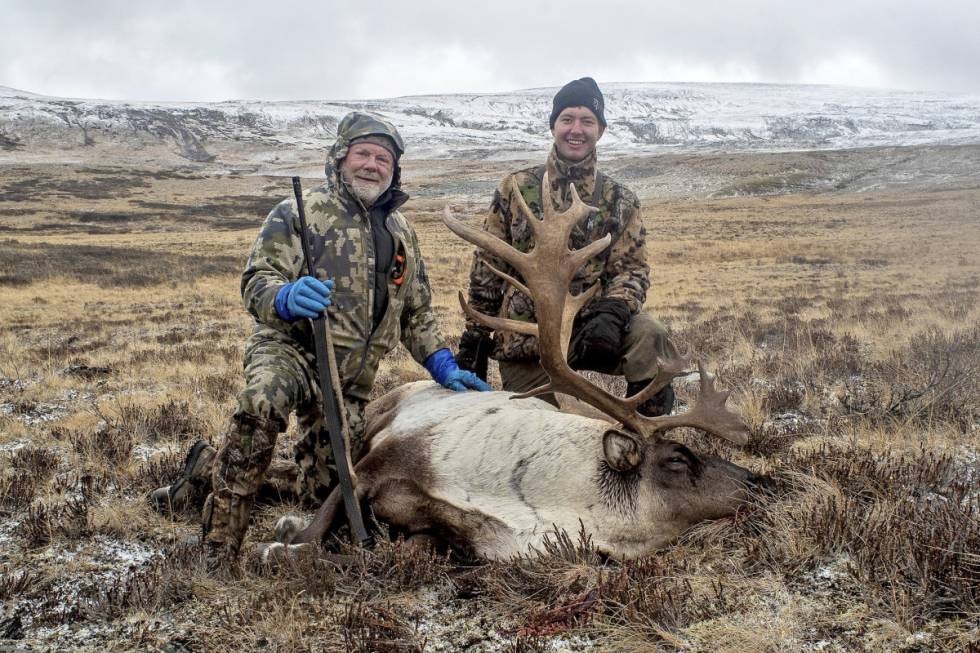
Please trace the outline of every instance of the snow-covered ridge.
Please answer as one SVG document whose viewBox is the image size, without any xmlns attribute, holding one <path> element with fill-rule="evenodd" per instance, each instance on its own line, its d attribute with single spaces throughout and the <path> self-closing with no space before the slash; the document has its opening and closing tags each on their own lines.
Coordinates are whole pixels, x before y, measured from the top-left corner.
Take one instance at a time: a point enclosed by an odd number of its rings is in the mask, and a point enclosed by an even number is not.
<svg viewBox="0 0 980 653">
<path fill-rule="evenodd" d="M 191 161 L 232 160 L 245 148 L 252 151 L 323 150 L 333 140 L 338 120 L 353 108 L 384 114 L 400 128 L 415 157 L 519 157 L 548 147 L 548 120 L 554 88 L 533 89 L 508 93 L 417 96 L 365 101 L 232 101 L 199 104 L 104 101 L 48 97 L 0 87 L 0 159 L 19 151 L 84 148 L 95 144 L 139 149 L 162 144 Z M 602 143 L 604 152 L 635 153 L 705 150 L 759 150 L 764 151 L 928 144 L 980 143 L 980 96 L 959 96 L 929 92 L 887 91 L 825 86 L 747 84 L 639 83 L 635 84 L 603 84 L 609 127 Z"/>
</svg>

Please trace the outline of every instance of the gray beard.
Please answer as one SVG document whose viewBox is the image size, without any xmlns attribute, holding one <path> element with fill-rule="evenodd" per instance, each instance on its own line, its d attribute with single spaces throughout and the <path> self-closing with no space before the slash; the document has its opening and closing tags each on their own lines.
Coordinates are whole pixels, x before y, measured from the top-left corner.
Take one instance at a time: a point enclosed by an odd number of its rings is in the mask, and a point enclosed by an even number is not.
<svg viewBox="0 0 980 653">
<path fill-rule="evenodd" d="M 365 182 L 355 179 L 349 179 L 345 178 L 344 180 L 353 194 L 367 207 L 372 206 L 375 201 L 387 190 L 391 183 L 390 177 L 387 181 L 371 182 Z"/>
</svg>

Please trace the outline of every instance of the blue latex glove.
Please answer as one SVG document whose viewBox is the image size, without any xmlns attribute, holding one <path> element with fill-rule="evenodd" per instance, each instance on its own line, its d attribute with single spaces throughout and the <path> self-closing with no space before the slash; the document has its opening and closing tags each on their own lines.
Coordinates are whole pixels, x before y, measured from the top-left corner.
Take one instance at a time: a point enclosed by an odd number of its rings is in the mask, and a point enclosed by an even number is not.
<svg viewBox="0 0 980 653">
<path fill-rule="evenodd" d="M 458 392 L 462 392 L 471 389 L 481 391 L 488 391 L 492 389 L 489 385 L 472 372 L 459 369 L 454 357 L 448 348 L 443 348 L 435 352 L 426 359 L 424 365 L 435 381 L 445 387 Z"/>
<path fill-rule="evenodd" d="M 317 318 L 331 303 L 330 298 L 334 285 L 333 279 L 322 282 L 313 277 L 304 276 L 294 282 L 288 283 L 281 287 L 277 293 L 275 300 L 275 310 L 284 321 L 292 322 L 302 318 Z"/>
</svg>

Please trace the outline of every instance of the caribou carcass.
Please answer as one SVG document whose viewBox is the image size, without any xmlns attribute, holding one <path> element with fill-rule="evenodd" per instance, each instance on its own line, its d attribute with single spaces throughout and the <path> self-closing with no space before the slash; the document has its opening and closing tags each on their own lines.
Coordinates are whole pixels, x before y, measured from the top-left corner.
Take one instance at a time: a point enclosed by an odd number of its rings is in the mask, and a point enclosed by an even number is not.
<svg viewBox="0 0 980 653">
<path fill-rule="evenodd" d="M 624 400 L 595 385 L 567 365 L 567 352 L 573 318 L 598 290 L 598 285 L 576 296 L 569 294 L 569 283 L 578 268 L 609 245 L 609 236 L 576 251 L 568 249 L 570 230 L 591 211 L 572 189 L 573 205 L 559 213 L 546 202 L 544 219 L 537 219 L 526 205 L 522 206 L 534 233 L 534 248 L 525 254 L 491 235 L 456 220 L 448 208 L 444 220 L 452 231 L 506 261 L 522 278 L 494 270 L 533 299 L 539 323 L 521 322 L 480 315 L 459 295 L 465 313 L 493 329 L 511 329 L 539 337 L 541 363 L 551 382 L 519 397 L 507 392 L 455 393 L 428 382 L 409 383 L 372 402 L 367 412 L 368 451 L 355 467 L 357 497 L 382 522 L 409 536 L 435 541 L 480 556 L 499 559 L 541 551 L 546 539 L 561 531 L 586 534 L 598 551 L 619 559 L 641 557 L 663 546 L 696 522 L 729 515 L 747 498 L 757 478 L 748 470 L 716 457 L 698 454 L 682 444 L 663 438 L 664 431 L 681 426 L 695 427 L 742 445 L 747 439 L 747 428 L 724 404 L 729 393 L 715 390 L 713 379 L 702 370 L 700 394 L 695 406 L 683 414 L 646 418 L 635 409 L 688 367 L 689 359 L 677 352 L 661 362 L 660 373 L 639 393 Z M 323 539 L 343 514 L 340 490 L 334 491 L 305 530 L 296 518 L 283 518 L 277 527 L 278 544 L 263 546 L 264 556 L 278 555 Z M 535 396 L 547 393 L 570 395 L 599 410 L 602 419 L 563 412 Z"/>
</svg>

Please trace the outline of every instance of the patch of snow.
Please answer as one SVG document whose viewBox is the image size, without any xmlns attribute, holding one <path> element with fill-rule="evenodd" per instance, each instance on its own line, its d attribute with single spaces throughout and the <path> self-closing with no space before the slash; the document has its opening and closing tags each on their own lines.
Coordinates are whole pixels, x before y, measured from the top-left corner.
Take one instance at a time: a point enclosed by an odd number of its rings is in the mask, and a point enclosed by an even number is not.
<svg viewBox="0 0 980 653">
<path fill-rule="evenodd" d="M 815 586 L 825 590 L 836 591 L 840 589 L 842 583 L 852 576 L 853 562 L 849 555 L 841 554 L 829 560 L 824 564 L 815 569 L 811 576 L 811 578 Z"/>
<path fill-rule="evenodd" d="M 8 553 L 12 552 L 13 548 L 12 544 L 16 534 L 22 522 L 14 518 L 6 518 L 0 521 L 0 561 L 5 560 Z"/>
<path fill-rule="evenodd" d="M 764 390 L 770 390 L 775 388 L 775 383 L 769 379 L 754 377 L 750 379 L 749 384 L 751 387 L 758 388 Z"/>
<path fill-rule="evenodd" d="M 55 626 L 39 627 L 34 632 L 35 637 L 44 640 L 56 638 L 63 641 L 71 632 L 71 627 L 67 624 L 60 624 Z"/>
<path fill-rule="evenodd" d="M 164 451 L 168 451 L 170 449 L 151 446 L 144 443 L 139 443 L 134 446 L 132 452 L 133 457 L 142 462 L 144 462 Z"/>
<path fill-rule="evenodd" d="M 978 484 L 980 481 L 980 452 L 970 449 L 964 447 L 956 456 L 957 462 L 963 464 L 961 478 L 966 484 Z"/>
<path fill-rule="evenodd" d="M 53 547 L 46 550 L 39 558 L 43 559 L 47 558 L 56 563 L 64 564 L 73 562 L 82 550 L 83 544 L 79 543 L 71 547 L 67 547 L 59 549 Z"/>
<path fill-rule="evenodd" d="M 88 541 L 68 546 L 50 548 L 37 556 L 36 560 L 63 565 L 71 564 L 71 570 L 55 580 L 43 596 L 16 600 L 7 607 L 20 615 L 25 631 L 25 640 L 36 640 L 47 644 L 56 643 L 59 649 L 85 644 L 96 634 L 90 626 L 79 624 L 40 625 L 53 619 L 74 614 L 80 609 L 85 610 L 85 596 L 91 596 L 94 590 L 110 588 L 128 573 L 158 557 L 163 553 L 139 542 L 118 540 L 107 536 L 99 535 Z"/>
<path fill-rule="evenodd" d="M 67 414 L 67 410 L 63 405 L 52 403 L 33 403 L 27 406 L 6 402 L 0 404 L 0 415 L 11 416 L 29 426 L 35 426 L 60 419 Z"/>
<path fill-rule="evenodd" d="M 101 548 L 101 555 L 105 563 L 120 563 L 130 566 L 139 566 L 160 555 L 159 551 L 136 541 L 124 541 L 116 540 L 103 536 L 98 536 L 93 541 L 96 546 Z"/>
<path fill-rule="evenodd" d="M 64 402 L 92 401 L 95 399 L 95 395 L 90 392 L 81 391 L 73 389 L 66 389 L 62 398 Z"/>
<path fill-rule="evenodd" d="M 932 636 L 929 632 L 919 631 L 909 635 L 904 642 L 909 646 L 928 644 L 932 642 Z"/>
<path fill-rule="evenodd" d="M 29 445 L 31 441 L 27 440 L 15 440 L 7 443 L 0 444 L 0 453 L 13 453 Z M 2 409 L 4 404 L 0 404 L 0 414 L 4 414 Z"/>
<path fill-rule="evenodd" d="M 11 390 L 16 391 L 21 391 L 25 389 L 34 382 L 33 381 L 17 378 L 0 378 L 0 391 L 7 391 Z"/>
<path fill-rule="evenodd" d="M 907 501 L 914 502 L 920 499 L 925 501 L 928 503 L 946 503 L 950 500 L 946 497 L 932 492 L 927 492 L 919 497 L 911 496 L 907 497 Z"/>
<path fill-rule="evenodd" d="M 818 419 L 797 411 L 788 411 L 771 416 L 764 421 L 764 426 L 771 428 L 778 434 L 783 435 L 794 433 L 798 433 L 804 429 L 816 426 L 822 424 L 825 420 Z"/>
</svg>

